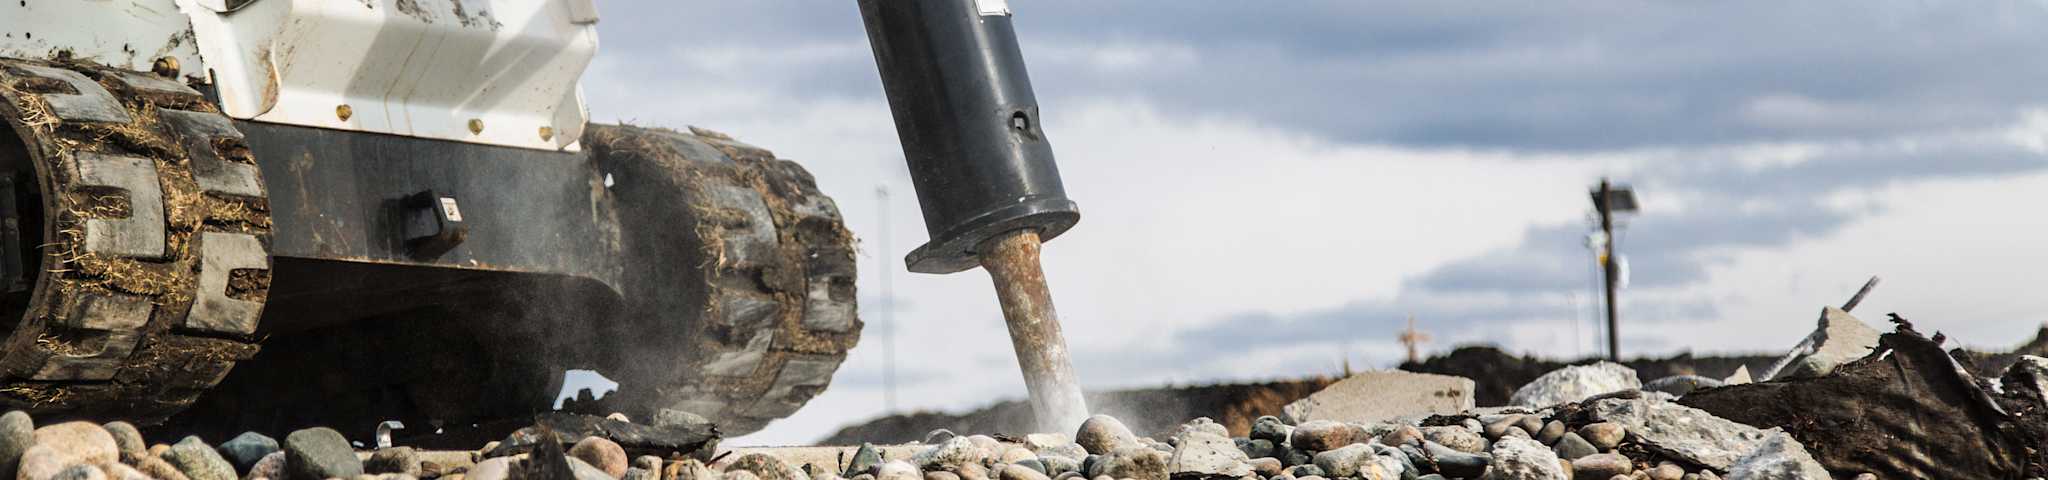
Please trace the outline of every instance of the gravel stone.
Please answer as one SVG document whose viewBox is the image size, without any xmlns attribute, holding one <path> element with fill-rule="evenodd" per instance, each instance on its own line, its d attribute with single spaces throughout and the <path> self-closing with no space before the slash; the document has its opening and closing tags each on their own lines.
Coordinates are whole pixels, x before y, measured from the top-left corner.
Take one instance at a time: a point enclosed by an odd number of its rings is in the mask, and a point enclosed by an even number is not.
<svg viewBox="0 0 2048 480">
<path fill-rule="evenodd" d="M 957 436 L 947 441 L 915 454 L 911 460 L 914 464 L 924 469 L 938 470 L 945 469 L 953 469 L 965 464 L 980 463 L 986 456 L 985 451 L 969 438 Z"/>
<path fill-rule="evenodd" d="M 1261 439 L 1250 439 L 1244 442 L 1241 449 L 1249 458 L 1274 457 L 1278 452 L 1278 448 L 1272 441 L 1260 438 Z"/>
<path fill-rule="evenodd" d="M 718 477 L 718 474 L 696 459 L 683 459 L 666 463 L 663 468 L 663 480 L 712 480 Z"/>
<path fill-rule="evenodd" d="M 1465 452 L 1456 450 L 1433 442 L 1424 442 L 1423 448 L 1435 461 L 1439 471 L 1447 475 L 1463 478 L 1475 478 L 1483 475 L 1491 462 L 1491 457 L 1485 454 Z"/>
<path fill-rule="evenodd" d="M 1310 464 L 1313 460 L 1313 455 L 1300 449 L 1290 448 L 1280 452 L 1283 455 L 1278 457 L 1284 462 L 1282 463 L 1291 466 Z"/>
<path fill-rule="evenodd" d="M 1547 373 L 1518 389 L 1511 397 L 1510 405 L 1537 408 L 1563 403 L 1578 402 L 1596 395 L 1631 389 L 1638 389 L 1642 386 L 1634 370 L 1620 364 L 1604 361 L 1592 365 L 1567 367 Z"/>
<path fill-rule="evenodd" d="M 1351 444 L 1345 446 L 1320 452 L 1315 455 L 1314 463 L 1324 474 L 1340 478 L 1353 477 L 1358 477 L 1361 468 L 1372 462 L 1375 455 L 1371 447 L 1365 444 Z"/>
<path fill-rule="evenodd" d="M 1645 383 L 1642 389 L 1646 391 L 1653 391 L 1666 393 L 1678 396 L 1682 396 L 1700 389 L 1720 387 L 1724 385 L 1724 381 L 1697 375 L 1675 375 L 1658 379 Z"/>
<path fill-rule="evenodd" d="M 509 478 L 515 459 L 511 457 L 499 457 L 485 460 L 476 464 L 469 469 L 465 476 L 464 480 L 504 480 Z M 708 479 L 696 479 L 700 480 L 710 480 Z"/>
<path fill-rule="evenodd" d="M 743 470 L 727 470 L 722 477 L 723 480 L 762 480 L 751 472 Z M 575 480 L 584 480 L 580 478 Z"/>
<path fill-rule="evenodd" d="M 632 466 L 652 472 L 658 472 L 662 470 L 663 463 L 661 457 L 650 455 L 642 455 L 633 459 Z"/>
<path fill-rule="evenodd" d="M 103 424 L 102 427 L 114 438 L 119 454 L 125 463 L 141 457 L 147 455 L 147 444 L 143 439 L 138 429 L 133 425 L 124 421 L 116 421 Z"/>
<path fill-rule="evenodd" d="M 936 429 L 927 433 L 921 443 L 928 444 L 937 444 L 945 442 L 957 436 L 954 432 L 946 429 Z"/>
<path fill-rule="evenodd" d="M 107 480 L 105 473 L 100 469 L 92 465 L 76 464 L 62 470 L 50 477 L 50 480 Z"/>
<path fill-rule="evenodd" d="M 1607 478 L 1619 475 L 1628 475 L 1634 471 L 1633 464 L 1629 459 L 1618 454 L 1606 453 L 1583 456 L 1572 461 L 1574 469 L 1578 474 L 1587 478 Z"/>
<path fill-rule="evenodd" d="M 1213 432 L 1224 431 L 1221 425 L 1211 422 L 1206 425 L 1185 429 L 1174 438 L 1178 447 L 1169 460 L 1167 469 L 1170 474 L 1176 476 L 1185 475 L 1242 477 L 1252 472 L 1247 455 L 1236 447 L 1230 439 Z"/>
<path fill-rule="evenodd" d="M 1648 475 L 1651 480 L 1679 480 L 1685 473 L 1683 469 L 1673 464 L 1665 463 L 1648 470 Z"/>
<path fill-rule="evenodd" d="M 1362 428 L 1350 424 L 1324 420 L 1306 422 L 1296 426 L 1289 443 L 1295 448 L 1310 452 L 1320 452 L 1370 440 Z"/>
<path fill-rule="evenodd" d="M 38 446 L 47 446 L 64 453 L 69 463 L 83 463 L 96 465 L 114 463 L 119 460 L 119 449 L 111 434 L 99 425 L 88 422 L 74 421 L 36 428 L 32 433 L 33 443 Z M 50 475 L 55 475 L 57 471 L 51 471 Z"/>
<path fill-rule="evenodd" d="M 998 480 L 1049 480 L 1049 477 L 1043 473 L 1027 467 L 1012 464 L 1002 467 L 998 472 Z"/>
<path fill-rule="evenodd" d="M 603 472 L 613 478 L 622 478 L 630 464 L 630 460 L 622 447 L 609 439 L 593 436 L 578 441 L 566 452 L 569 457 L 579 459 Z M 754 469 L 755 474 L 765 480 L 786 480 L 781 478 L 773 478 L 770 474 Z"/>
<path fill-rule="evenodd" d="M 1604 451 L 1616 448 L 1624 438 L 1626 433 L 1625 427 L 1619 423 L 1609 422 L 1598 422 L 1582 426 L 1576 433 L 1595 448 Z"/>
<path fill-rule="evenodd" d="M 362 463 L 354 454 L 353 449 L 342 435 L 330 428 L 318 427 L 295 431 L 288 435 L 284 444 L 286 459 L 286 480 L 322 480 L 330 478 L 353 478 L 363 473 Z"/>
<path fill-rule="evenodd" d="M 10 411 L 0 416 L 0 479 L 11 479 L 16 478 L 19 462 L 23 454 L 34 442 L 33 433 L 35 429 L 32 418 L 23 411 Z"/>
<path fill-rule="evenodd" d="M 1259 417 L 1254 421 L 1248 436 L 1253 439 L 1263 439 L 1278 445 L 1287 443 L 1292 433 L 1293 427 L 1287 424 L 1277 417 L 1268 415 Z"/>
<path fill-rule="evenodd" d="M 102 469 L 108 478 L 114 480 L 155 480 L 133 467 L 124 463 L 117 463 L 102 466 Z"/>
<path fill-rule="evenodd" d="M 764 453 L 751 453 L 740 457 L 726 466 L 727 472 L 738 470 L 744 470 L 752 473 L 761 480 L 808 480 L 808 476 L 793 466 L 775 456 Z"/>
<path fill-rule="evenodd" d="M 1006 447 L 1000 450 L 1002 454 L 997 457 L 997 463 L 1008 464 L 1013 464 L 1027 460 L 1037 460 L 1037 455 L 1027 448 L 1019 447 Z"/>
<path fill-rule="evenodd" d="M 285 466 L 287 459 L 286 453 L 281 450 L 266 455 L 253 464 L 247 471 L 244 478 L 249 479 L 262 478 L 274 480 L 286 480 Z M 160 480 L 169 480 L 150 472 L 147 461 L 141 466 L 145 472 Z M 474 474 L 476 468 L 472 467 L 470 478 L 477 478 Z"/>
<path fill-rule="evenodd" d="M 189 480 L 177 467 L 160 457 L 150 456 L 138 459 L 135 467 L 146 476 L 156 480 Z M 279 478 L 274 475 L 263 478 Z M 258 473 L 253 468 L 250 473 Z M 281 466 L 281 459 L 278 465 Z"/>
<path fill-rule="evenodd" d="M 1553 450 L 1562 458 L 1569 460 L 1573 460 L 1597 453 L 1599 450 L 1576 433 L 1564 433 L 1553 446 Z"/>
<path fill-rule="evenodd" d="M 1269 477 L 1281 474 L 1283 467 L 1279 459 L 1268 457 L 1250 459 L 1248 463 L 1252 468 L 1253 472 L 1263 477 Z"/>
<path fill-rule="evenodd" d="M 1089 472 L 1090 477 L 1106 475 L 1118 479 L 1151 480 L 1165 480 L 1169 477 L 1167 467 L 1170 458 L 1169 454 L 1145 447 L 1126 447 L 1104 455 L 1094 464 Z"/>
<path fill-rule="evenodd" d="M 410 447 L 391 447 L 377 450 L 365 461 L 364 466 L 365 473 L 372 474 L 403 474 L 418 477 L 421 472 L 420 458 L 417 451 Z"/>
<path fill-rule="evenodd" d="M 1425 440 L 1443 445 L 1457 451 L 1469 453 L 1483 453 L 1488 451 L 1487 440 L 1479 435 L 1463 427 L 1447 426 L 1439 426 L 1437 427 L 1422 427 L 1420 430 Z"/>
<path fill-rule="evenodd" d="M 1566 433 L 1566 426 L 1562 421 L 1552 420 L 1536 432 L 1535 439 L 1541 443 L 1548 445 L 1553 445 Z"/>
<path fill-rule="evenodd" d="M 923 478 L 926 480 L 962 480 L 959 476 L 951 472 L 943 471 L 935 471 L 931 472 L 925 472 Z"/>
<path fill-rule="evenodd" d="M 924 476 L 917 466 L 901 460 L 891 460 L 877 466 L 873 475 L 875 480 L 919 480 Z M 965 478 L 966 474 L 961 476 Z"/>
<path fill-rule="evenodd" d="M 1311 464 L 1304 465 L 1299 465 L 1287 468 L 1285 471 L 1288 475 L 1298 478 L 1320 477 L 1326 474 L 1319 466 Z"/>
<path fill-rule="evenodd" d="M 1423 440 L 1423 433 L 1416 427 L 1408 425 L 1401 425 L 1396 427 L 1388 434 L 1380 438 L 1380 442 L 1385 445 L 1394 446 L 1415 444 Z"/>
<path fill-rule="evenodd" d="M 219 455 L 215 449 L 196 436 L 188 436 L 172 446 L 163 458 L 173 465 L 190 480 L 237 480 L 238 476 L 234 466 Z"/>
<path fill-rule="evenodd" d="M 1494 462 L 1483 478 L 1489 480 L 1568 480 L 1558 458 L 1546 447 L 1532 440 L 1517 438 L 1505 438 L 1493 445 L 1492 456 Z"/>
<path fill-rule="evenodd" d="M 217 446 L 216 450 L 240 471 L 249 471 L 258 461 L 272 453 L 280 451 L 279 443 L 273 438 L 254 432 L 244 432 Z"/>
<path fill-rule="evenodd" d="M 1089 453 L 1098 455 L 1113 452 L 1123 447 L 1137 444 L 1137 438 L 1128 427 L 1113 417 L 1105 415 L 1095 415 L 1090 417 L 1080 426 L 1075 435 L 1075 442 L 1081 446 Z"/>
<path fill-rule="evenodd" d="M 843 473 L 843 475 L 850 478 L 863 473 L 872 473 L 875 468 L 884 462 L 877 447 L 871 443 L 863 443 L 860 448 L 856 450 Z"/>
</svg>

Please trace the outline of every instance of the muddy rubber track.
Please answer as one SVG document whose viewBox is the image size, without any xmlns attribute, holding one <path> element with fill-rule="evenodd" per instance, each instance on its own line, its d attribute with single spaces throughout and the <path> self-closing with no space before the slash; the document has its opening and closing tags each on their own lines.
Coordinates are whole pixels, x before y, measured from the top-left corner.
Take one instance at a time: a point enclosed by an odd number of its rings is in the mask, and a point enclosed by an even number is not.
<svg viewBox="0 0 2048 480">
<path fill-rule="evenodd" d="M 0 350 L 0 404 L 44 414 L 123 418 L 150 424 L 182 409 L 257 349 L 252 337 L 270 286 L 270 221 L 262 183 L 247 146 L 230 122 L 191 88 L 153 75 L 78 64 L 54 64 L 0 59 L 0 113 L 12 133 L 0 132 L 0 159 L 31 163 L 34 174 L 16 173 L 21 186 L 37 185 L 41 194 L 41 225 L 23 222 L 23 235 L 42 243 L 33 292 L 8 307 L 7 313 L 24 312 Z"/>
<path fill-rule="evenodd" d="M 584 141 L 602 169 L 615 179 L 626 251 L 636 259 L 628 269 L 626 332 L 636 337 L 603 371 L 621 384 L 615 404 L 630 414 L 660 422 L 673 411 L 694 413 L 716 421 L 726 436 L 757 431 L 772 420 L 789 416 L 825 388 L 863 328 L 855 307 L 853 243 L 833 202 L 818 191 L 811 176 L 798 165 L 717 133 L 693 128 L 688 132 L 593 124 Z M 692 271 L 686 285 L 657 284 L 660 269 Z"/>
</svg>

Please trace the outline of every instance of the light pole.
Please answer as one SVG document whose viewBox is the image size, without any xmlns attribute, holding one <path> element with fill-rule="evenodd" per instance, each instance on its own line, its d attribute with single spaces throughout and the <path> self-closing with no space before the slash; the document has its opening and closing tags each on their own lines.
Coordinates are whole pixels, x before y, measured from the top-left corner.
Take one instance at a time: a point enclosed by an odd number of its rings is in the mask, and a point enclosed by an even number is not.
<svg viewBox="0 0 2048 480">
<path fill-rule="evenodd" d="M 1630 187 L 1611 185 L 1605 177 L 1591 193 L 1592 200 L 1599 215 L 1601 232 L 1605 238 L 1604 249 L 1599 258 L 1602 268 L 1606 302 L 1609 361 L 1620 362 L 1619 352 L 1617 283 L 1619 275 L 1619 268 L 1615 250 L 1616 241 L 1613 232 L 1613 214 L 1619 212 L 1636 212 L 1638 208 L 1634 193 Z"/>
</svg>

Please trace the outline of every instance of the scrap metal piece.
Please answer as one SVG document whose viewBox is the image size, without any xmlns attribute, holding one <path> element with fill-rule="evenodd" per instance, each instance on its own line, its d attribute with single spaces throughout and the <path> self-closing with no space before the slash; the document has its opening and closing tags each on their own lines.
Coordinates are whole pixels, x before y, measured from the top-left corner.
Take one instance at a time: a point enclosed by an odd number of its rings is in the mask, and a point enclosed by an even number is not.
<svg viewBox="0 0 2048 480">
<path fill-rule="evenodd" d="M 379 449 L 389 448 L 393 446 L 392 437 L 392 431 L 406 428 L 402 422 L 394 420 L 388 420 L 378 424 L 375 431 L 375 446 Z"/>
<path fill-rule="evenodd" d="M 1041 265 L 1039 234 L 1033 230 L 1021 230 L 992 239 L 981 247 L 980 262 L 993 280 L 1009 331 L 1042 432 L 1065 432 L 1077 427 L 1088 417 L 1088 410 L 1073 367 Z"/>
</svg>

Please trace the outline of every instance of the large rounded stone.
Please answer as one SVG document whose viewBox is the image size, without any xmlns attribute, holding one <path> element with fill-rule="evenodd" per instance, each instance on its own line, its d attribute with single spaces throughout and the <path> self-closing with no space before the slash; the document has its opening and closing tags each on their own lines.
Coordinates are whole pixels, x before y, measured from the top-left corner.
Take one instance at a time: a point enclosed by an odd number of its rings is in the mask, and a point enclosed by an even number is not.
<svg viewBox="0 0 2048 480">
<path fill-rule="evenodd" d="M 1562 459 L 1575 460 L 1599 452 L 1596 448 L 1576 433 L 1565 433 L 1552 448 Z"/>
<path fill-rule="evenodd" d="M 284 443 L 286 458 L 286 480 L 324 480 L 330 478 L 351 479 L 363 474 L 363 465 L 345 438 L 335 430 L 323 426 L 295 431 L 288 435 Z"/>
<path fill-rule="evenodd" d="M 954 437 L 946 442 L 917 453 L 913 456 L 912 461 L 918 466 L 924 469 L 939 470 L 951 470 L 965 464 L 980 463 L 985 457 L 984 449 L 976 445 L 974 441 L 967 437 Z"/>
<path fill-rule="evenodd" d="M 31 417 L 23 411 L 10 411 L 0 416 L 0 479 L 15 478 L 18 468 L 18 464 L 23 454 L 33 443 L 34 424 Z"/>
<path fill-rule="evenodd" d="M 239 480 L 234 466 L 219 455 L 215 449 L 196 436 L 188 436 L 171 447 L 162 457 L 174 466 L 190 480 Z"/>
<path fill-rule="evenodd" d="M 582 439 L 568 450 L 567 455 L 582 460 L 615 478 L 622 478 L 629 466 L 630 460 L 621 446 L 611 440 L 594 436 Z M 778 480 L 756 471 L 755 473 L 765 480 Z"/>
<path fill-rule="evenodd" d="M 1254 422 L 1249 433 L 1249 438 L 1258 439 L 1264 439 L 1272 442 L 1277 445 L 1287 443 L 1292 433 L 1293 427 L 1285 423 L 1280 419 L 1271 415 L 1259 417 Z"/>
<path fill-rule="evenodd" d="M 99 425 L 81 421 L 74 421 L 36 428 L 32 435 L 34 444 L 40 446 L 48 446 L 64 454 L 71 459 L 71 463 L 82 463 L 96 465 L 114 463 L 119 460 L 119 447 L 110 433 Z"/>
<path fill-rule="evenodd" d="M 1113 417 L 1105 415 L 1094 415 L 1085 420 L 1075 434 L 1075 442 L 1083 447 L 1089 454 L 1106 454 L 1137 443 L 1137 438 L 1128 427 Z"/>
</svg>

